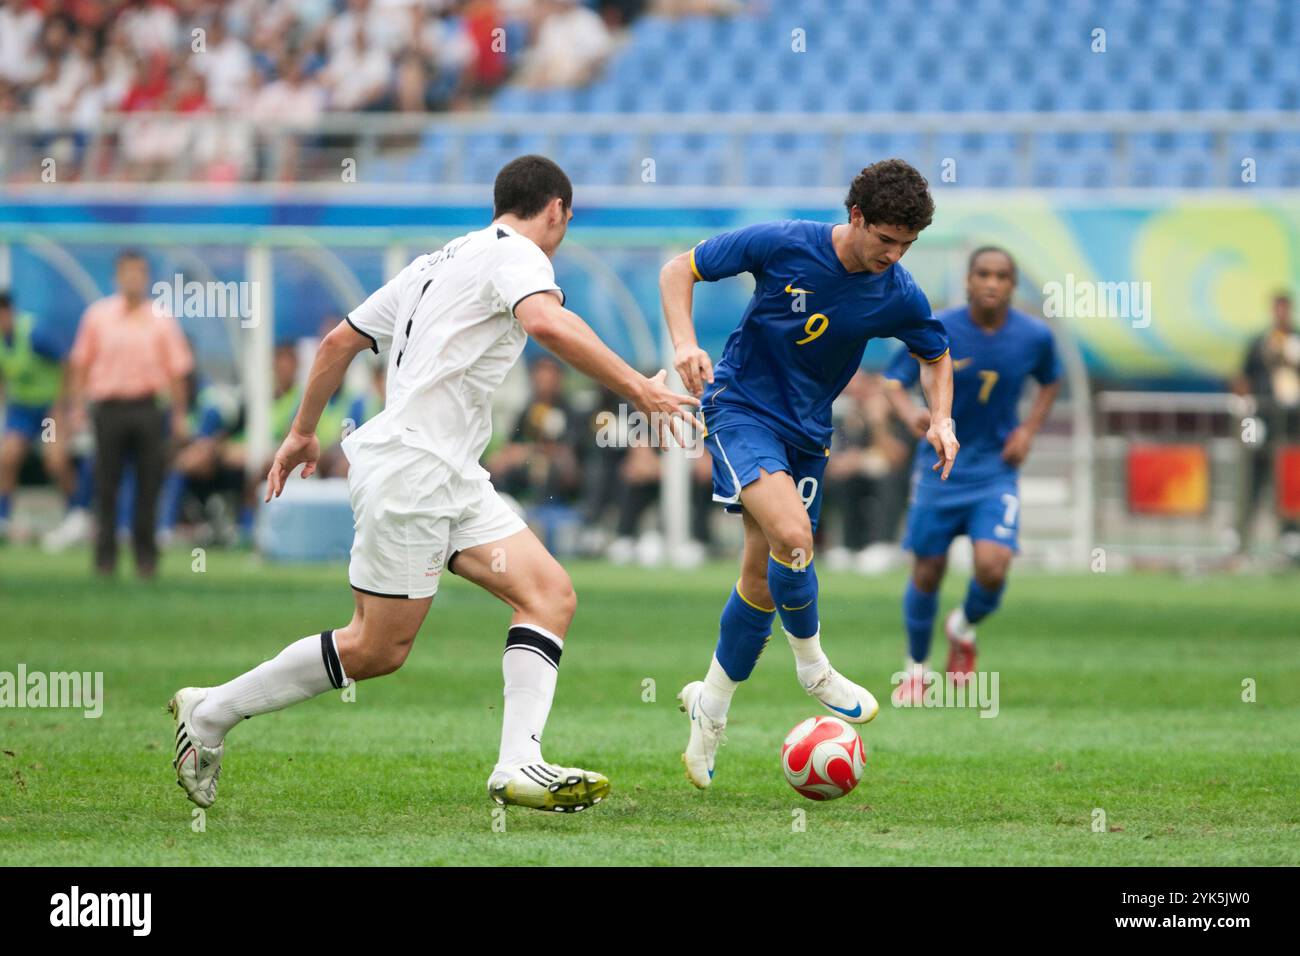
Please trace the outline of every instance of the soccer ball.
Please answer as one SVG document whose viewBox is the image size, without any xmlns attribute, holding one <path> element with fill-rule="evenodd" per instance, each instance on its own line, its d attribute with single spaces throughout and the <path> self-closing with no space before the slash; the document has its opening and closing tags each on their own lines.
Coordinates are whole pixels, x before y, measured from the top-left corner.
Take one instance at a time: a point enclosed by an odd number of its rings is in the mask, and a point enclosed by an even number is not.
<svg viewBox="0 0 1300 956">
<path fill-rule="evenodd" d="M 788 783 L 801 795 L 813 800 L 830 800 L 844 796 L 857 786 L 865 766 L 865 748 L 859 736 L 847 723 L 833 716 L 809 717 L 794 727 L 785 738 L 781 753 L 783 770 Z"/>
</svg>

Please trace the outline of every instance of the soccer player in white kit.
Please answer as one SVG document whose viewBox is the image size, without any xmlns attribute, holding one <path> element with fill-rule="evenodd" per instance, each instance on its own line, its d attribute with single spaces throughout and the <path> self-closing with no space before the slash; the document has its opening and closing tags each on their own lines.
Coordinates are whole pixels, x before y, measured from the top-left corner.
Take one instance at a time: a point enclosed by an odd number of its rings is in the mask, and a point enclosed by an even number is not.
<svg viewBox="0 0 1300 956">
<path fill-rule="evenodd" d="M 666 388 L 664 372 L 647 379 L 615 355 L 578 316 L 566 309 L 550 263 L 572 217 L 572 186 L 559 166 L 540 156 L 523 156 L 504 166 L 494 184 L 494 222 L 415 260 L 370 297 L 324 338 L 317 353 L 297 416 L 269 471 L 266 500 L 279 495 L 296 465 L 309 477 L 321 453 L 314 431 L 327 400 L 339 386 L 352 359 L 363 350 L 388 351 L 385 410 L 344 439 L 356 532 L 348 571 L 356 608 L 348 625 L 305 636 L 256 668 L 218 687 L 180 689 L 168 704 L 175 720 L 175 766 L 179 783 L 193 802 L 205 808 L 214 802 L 225 736 L 240 720 L 281 709 L 355 681 L 389 674 L 401 666 L 430 607 L 444 569 L 474 582 L 510 605 L 514 611 L 503 657 L 504 711 L 499 758 L 488 780 L 488 793 L 495 802 L 558 811 L 581 811 L 609 793 L 609 780 L 596 772 L 545 762 L 539 745 L 554 693 L 564 639 L 577 603 L 568 574 L 496 492 L 478 461 L 490 438 L 492 397 L 532 336 L 557 356 L 631 401 L 655 423 L 669 423 L 699 401 Z"/>
</svg>

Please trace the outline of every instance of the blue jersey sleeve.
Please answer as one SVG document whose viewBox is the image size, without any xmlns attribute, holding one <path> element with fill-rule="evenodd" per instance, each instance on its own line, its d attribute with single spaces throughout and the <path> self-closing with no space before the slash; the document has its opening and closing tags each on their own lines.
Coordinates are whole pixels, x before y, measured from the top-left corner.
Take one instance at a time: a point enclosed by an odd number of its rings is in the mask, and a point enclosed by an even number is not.
<svg viewBox="0 0 1300 956">
<path fill-rule="evenodd" d="M 691 264 L 696 278 L 702 281 L 713 281 L 747 271 L 756 275 L 763 271 L 769 255 L 782 245 L 781 223 L 769 222 L 749 226 L 721 234 L 701 242 L 691 252 Z"/>
<path fill-rule="evenodd" d="M 949 351 L 949 338 L 941 322 L 933 315 L 928 300 L 919 287 L 909 281 L 906 297 L 903 318 L 895 332 L 896 337 L 900 339 L 918 360 L 935 363 Z"/>
<path fill-rule="evenodd" d="M 906 347 L 898 350 L 884 372 L 884 378 L 900 383 L 904 388 L 911 388 L 919 379 L 919 363 Z"/>
<path fill-rule="evenodd" d="M 1059 379 L 1062 373 L 1062 369 L 1055 343 L 1055 336 L 1049 330 L 1044 333 L 1039 359 L 1031 373 L 1039 384 L 1044 386 L 1053 384 Z"/>
</svg>

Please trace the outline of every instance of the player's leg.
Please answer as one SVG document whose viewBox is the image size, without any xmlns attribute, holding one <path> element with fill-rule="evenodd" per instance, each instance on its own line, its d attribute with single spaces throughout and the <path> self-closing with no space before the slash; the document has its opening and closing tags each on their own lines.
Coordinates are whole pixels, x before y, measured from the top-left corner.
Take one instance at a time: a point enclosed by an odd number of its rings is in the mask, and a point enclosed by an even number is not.
<svg viewBox="0 0 1300 956">
<path fill-rule="evenodd" d="M 744 487 L 742 498 L 745 509 L 759 525 L 770 547 L 766 571 L 768 589 L 796 661 L 796 673 L 802 687 L 829 709 L 850 722 L 866 723 L 878 713 L 878 703 L 868 691 L 839 674 L 831 665 L 821 646 L 818 606 L 818 586 L 813 553 L 813 533 L 821 496 L 821 475 L 824 470 L 825 457 L 802 456 L 790 466 L 799 472 L 798 484 L 790 472 L 761 470 L 758 479 Z"/>
<path fill-rule="evenodd" d="M 12 496 L 15 490 L 21 466 L 27 452 L 28 442 L 24 434 L 16 430 L 7 429 L 0 437 L 0 539 L 7 537 L 11 516 Z"/>
<path fill-rule="evenodd" d="M 226 734 L 243 720 L 280 710 L 359 680 L 382 676 L 397 670 L 405 660 L 433 598 L 405 599 L 366 594 L 354 590 L 354 615 L 345 627 L 310 634 L 288 645 L 275 657 L 223 684 L 208 688 L 189 687 L 177 692 L 168 705 L 176 721 L 176 767 L 179 782 L 194 803 L 207 808 L 214 801 Z"/>
<path fill-rule="evenodd" d="M 966 683 L 975 672 L 976 656 L 976 632 L 975 625 L 995 611 L 1000 603 L 1014 552 L 1010 547 L 995 541 L 977 539 L 973 542 L 974 552 L 974 571 L 963 603 L 949 614 L 945 627 L 950 642 L 950 651 L 947 669 L 959 682 Z"/>
<path fill-rule="evenodd" d="M 914 558 L 913 568 L 906 585 L 903 600 L 903 614 L 908 646 L 903 679 L 894 691 L 893 700 L 896 706 L 912 706 L 918 704 L 924 696 L 928 660 L 941 587 L 947 564 L 946 552 L 937 554 L 919 555 Z"/>
<path fill-rule="evenodd" d="M 999 488 L 982 498 L 972 511 L 968 532 L 973 543 L 974 571 L 963 604 L 951 612 L 945 622 L 951 650 L 947 669 L 960 683 L 965 683 L 975 671 L 976 643 L 975 625 L 994 611 L 1000 603 L 1011 561 L 1017 548 L 1019 501 L 1017 488 L 1013 484 Z"/>
<path fill-rule="evenodd" d="M 389 674 L 403 664 L 437 590 L 441 558 L 447 548 L 451 519 L 414 508 L 411 487 L 424 487 L 424 482 L 409 482 L 403 473 L 413 465 L 404 459 L 385 463 L 371 461 L 366 468 L 354 469 L 349 484 L 356 528 L 348 574 L 354 596 L 354 614 L 346 626 L 310 634 L 285 647 L 277 656 L 219 686 L 182 689 L 168 704 L 176 720 L 176 768 L 179 782 L 193 801 L 207 807 L 214 800 L 225 736 L 240 720 L 283 709 L 354 681 Z M 429 566 L 435 555 L 439 568 Z"/>
<path fill-rule="evenodd" d="M 449 570 L 491 592 L 513 609 L 502 660 L 504 706 L 499 756 L 488 782 L 489 793 L 495 801 L 557 811 L 578 811 L 599 802 L 609 791 L 609 781 L 599 773 L 545 762 L 540 746 L 554 696 L 564 642 L 578 602 L 568 574 L 531 531 L 491 492 L 489 504 L 472 524 L 459 526 L 453 536 Z M 491 535 L 485 529 L 492 524 L 513 530 L 504 537 L 473 544 L 468 543 Z"/>
<path fill-rule="evenodd" d="M 941 584 L 946 570 L 948 551 L 954 538 L 966 530 L 971 505 L 963 499 L 953 500 L 951 489 L 932 489 L 918 482 L 908 514 L 902 546 L 914 556 L 913 571 L 905 587 L 902 606 L 908 648 L 903 678 L 893 693 L 894 706 L 910 706 L 920 703 L 923 697 L 929 672 L 928 661 Z"/>
<path fill-rule="evenodd" d="M 193 802 L 205 808 L 214 802 L 226 734 L 242 720 L 277 711 L 356 681 L 391 673 L 403 663 L 431 603 L 431 597 L 407 600 L 354 592 L 355 611 L 346 627 L 313 633 L 292 643 L 273 658 L 223 684 L 208 688 L 188 687 L 177 692 L 168 705 L 175 719 L 175 765 L 179 782 Z"/>
<path fill-rule="evenodd" d="M 741 512 L 744 523 L 744 542 L 739 579 L 723 609 L 719 630 L 719 638 L 705 680 L 688 683 L 677 696 L 681 707 L 691 721 L 691 733 L 682 758 L 689 778 L 697 787 L 706 788 L 712 780 L 717 749 L 721 742 L 730 703 L 738 685 L 749 677 L 770 636 L 775 613 L 767 583 L 768 542 L 756 520 L 746 512 Z"/>
<path fill-rule="evenodd" d="M 41 451 L 42 463 L 47 474 L 63 495 L 68 508 L 72 507 L 76 489 L 76 473 L 65 442 L 55 441 L 41 441 Z"/>
</svg>

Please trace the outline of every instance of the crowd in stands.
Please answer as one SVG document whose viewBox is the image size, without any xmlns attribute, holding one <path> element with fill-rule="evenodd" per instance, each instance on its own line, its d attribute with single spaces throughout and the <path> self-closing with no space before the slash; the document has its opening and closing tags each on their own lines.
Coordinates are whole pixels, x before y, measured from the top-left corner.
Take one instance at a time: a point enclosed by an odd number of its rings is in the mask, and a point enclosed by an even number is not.
<svg viewBox="0 0 1300 956">
<path fill-rule="evenodd" d="M 124 176 L 137 181 L 157 178 L 160 167 L 185 153 L 202 179 L 219 180 L 259 175 L 282 178 L 295 172 L 291 165 L 271 170 L 256 168 L 257 139 L 262 132 L 311 129 L 326 112 L 417 112 L 481 108 L 485 97 L 510 79 L 536 89 L 578 85 L 589 80 L 611 54 L 619 32 L 643 10 L 644 0 L 221 0 L 0 0 L 0 116 L 25 111 L 40 128 L 52 130 L 48 152 L 79 167 L 83 145 L 107 114 L 125 114 L 118 140 Z M 177 123 L 176 117 L 233 117 L 253 123 Z"/>
</svg>

